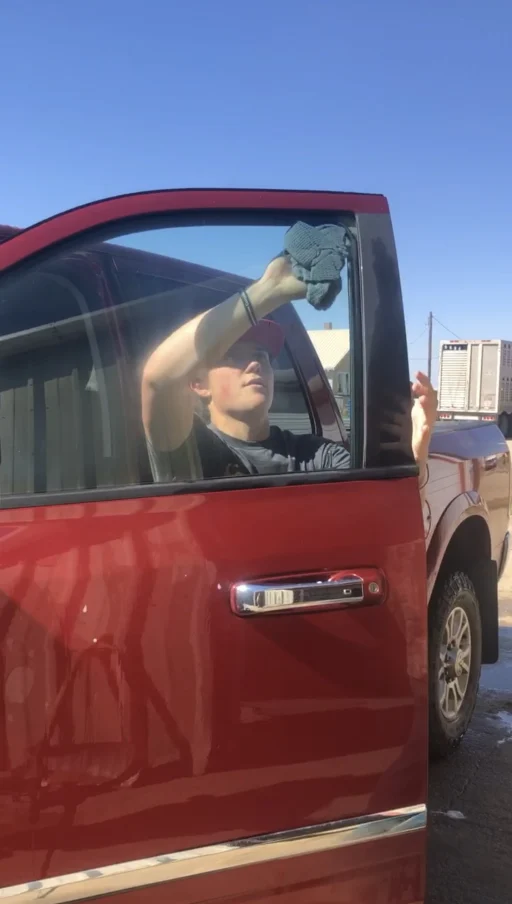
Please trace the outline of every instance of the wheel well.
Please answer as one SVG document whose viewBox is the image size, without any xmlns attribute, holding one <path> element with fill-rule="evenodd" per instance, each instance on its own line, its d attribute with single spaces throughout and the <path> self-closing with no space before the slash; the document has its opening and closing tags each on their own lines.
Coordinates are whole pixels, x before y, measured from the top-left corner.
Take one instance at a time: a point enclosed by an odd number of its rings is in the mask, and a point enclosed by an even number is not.
<svg viewBox="0 0 512 904">
<path fill-rule="evenodd" d="M 482 662 L 487 663 L 497 662 L 498 656 L 498 635 L 499 623 L 498 619 L 497 564 L 491 558 L 491 540 L 488 526 L 482 517 L 475 515 L 467 518 L 458 526 L 447 547 L 431 596 L 431 601 L 435 600 L 448 575 L 458 571 L 466 573 L 474 585 L 479 604 L 482 627 Z"/>
<path fill-rule="evenodd" d="M 445 552 L 440 571 L 445 575 L 457 570 L 462 570 L 469 574 L 469 570 L 478 558 L 491 558 L 491 543 L 489 530 L 486 523 L 482 517 L 476 515 L 465 519 L 458 527 L 454 533 Z"/>
</svg>

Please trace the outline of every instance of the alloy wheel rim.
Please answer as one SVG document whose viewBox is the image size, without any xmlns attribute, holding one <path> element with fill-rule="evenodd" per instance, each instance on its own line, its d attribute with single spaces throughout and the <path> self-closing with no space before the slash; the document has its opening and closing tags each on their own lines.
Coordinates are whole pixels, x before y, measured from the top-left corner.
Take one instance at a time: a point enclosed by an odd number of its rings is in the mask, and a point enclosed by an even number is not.
<svg viewBox="0 0 512 904">
<path fill-rule="evenodd" d="M 471 641 L 471 630 L 468 617 L 463 607 L 456 606 L 449 614 L 444 627 L 441 646 L 439 652 L 438 675 L 438 689 L 440 710 L 447 721 L 454 721 L 458 716 L 466 696 L 470 676 L 472 648 Z"/>
</svg>

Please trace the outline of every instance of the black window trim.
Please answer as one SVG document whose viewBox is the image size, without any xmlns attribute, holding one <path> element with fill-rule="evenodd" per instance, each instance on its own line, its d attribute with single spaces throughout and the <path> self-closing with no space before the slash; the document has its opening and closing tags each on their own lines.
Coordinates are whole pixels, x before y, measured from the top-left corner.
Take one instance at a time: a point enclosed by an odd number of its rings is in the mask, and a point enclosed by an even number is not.
<svg viewBox="0 0 512 904">
<path fill-rule="evenodd" d="M 417 465 L 393 465 L 381 468 L 336 470 L 269 475 L 265 475 L 192 480 L 169 483 L 138 484 L 81 490 L 67 490 L 48 493 L 15 495 L 3 497 L 0 501 L 0 511 L 15 509 L 93 503 L 105 501 L 111 502 L 142 498 L 171 497 L 185 495 L 201 495 L 205 493 L 277 488 L 292 486 L 355 482 L 367 482 L 418 478 L 419 470 Z"/>
</svg>

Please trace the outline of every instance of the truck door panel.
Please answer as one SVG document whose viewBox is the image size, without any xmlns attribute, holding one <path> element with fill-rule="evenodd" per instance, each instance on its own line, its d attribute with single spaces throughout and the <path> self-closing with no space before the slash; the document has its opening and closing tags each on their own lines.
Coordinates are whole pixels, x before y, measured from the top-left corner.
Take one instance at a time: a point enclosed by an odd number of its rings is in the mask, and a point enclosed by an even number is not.
<svg viewBox="0 0 512 904">
<path fill-rule="evenodd" d="M 400 291 L 389 218 L 383 198 L 301 193 L 161 192 L 115 199 L 64 214 L 0 245 L 1 332 L 4 356 L 0 403 L 10 419 L 2 427 L 0 534 L 3 548 L 0 577 L 1 661 L 4 678 L 2 805 L 4 899 L 78 901 L 107 894 L 147 902 L 168 894 L 177 902 L 280 899 L 295 904 L 341 901 L 419 902 L 423 893 L 426 802 L 426 588 L 423 528 L 417 477 L 407 438 L 387 435 L 383 405 L 403 406 L 409 391 Z M 351 469 L 153 482 L 140 420 L 140 377 L 145 357 L 172 329 L 250 283 L 281 246 L 285 230 L 298 220 L 339 223 L 351 233 L 353 245 L 342 296 L 350 338 L 351 408 Z M 320 329 L 325 316 L 300 302 L 275 312 L 285 332 L 285 349 L 275 365 L 278 392 L 272 416 L 279 427 L 347 443 L 341 413 L 306 331 Z M 317 609 L 283 604 L 290 584 L 301 584 L 310 601 L 319 582 L 341 573 L 357 581 L 367 573 L 384 576 L 377 604 L 329 599 Z M 233 588 L 241 584 L 268 585 L 264 610 L 244 616 L 231 607 Z M 390 316 L 398 352 L 387 370 L 380 344 Z M 66 297 L 40 287 L 53 274 Z"/>
</svg>

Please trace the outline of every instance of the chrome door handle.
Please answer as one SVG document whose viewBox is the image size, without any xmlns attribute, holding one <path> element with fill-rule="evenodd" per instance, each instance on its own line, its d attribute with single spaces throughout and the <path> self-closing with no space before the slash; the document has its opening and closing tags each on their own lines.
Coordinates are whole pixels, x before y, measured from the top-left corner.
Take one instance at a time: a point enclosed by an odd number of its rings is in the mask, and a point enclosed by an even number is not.
<svg viewBox="0 0 512 904">
<path fill-rule="evenodd" d="M 271 580 L 254 583 L 240 583 L 232 586 L 231 597 L 232 610 L 237 614 L 244 615 L 269 614 L 300 611 L 334 607 L 349 607 L 378 604 L 382 601 L 384 594 L 384 580 L 378 569 L 358 569 L 358 573 L 339 572 L 314 580 L 292 582 Z"/>
</svg>

